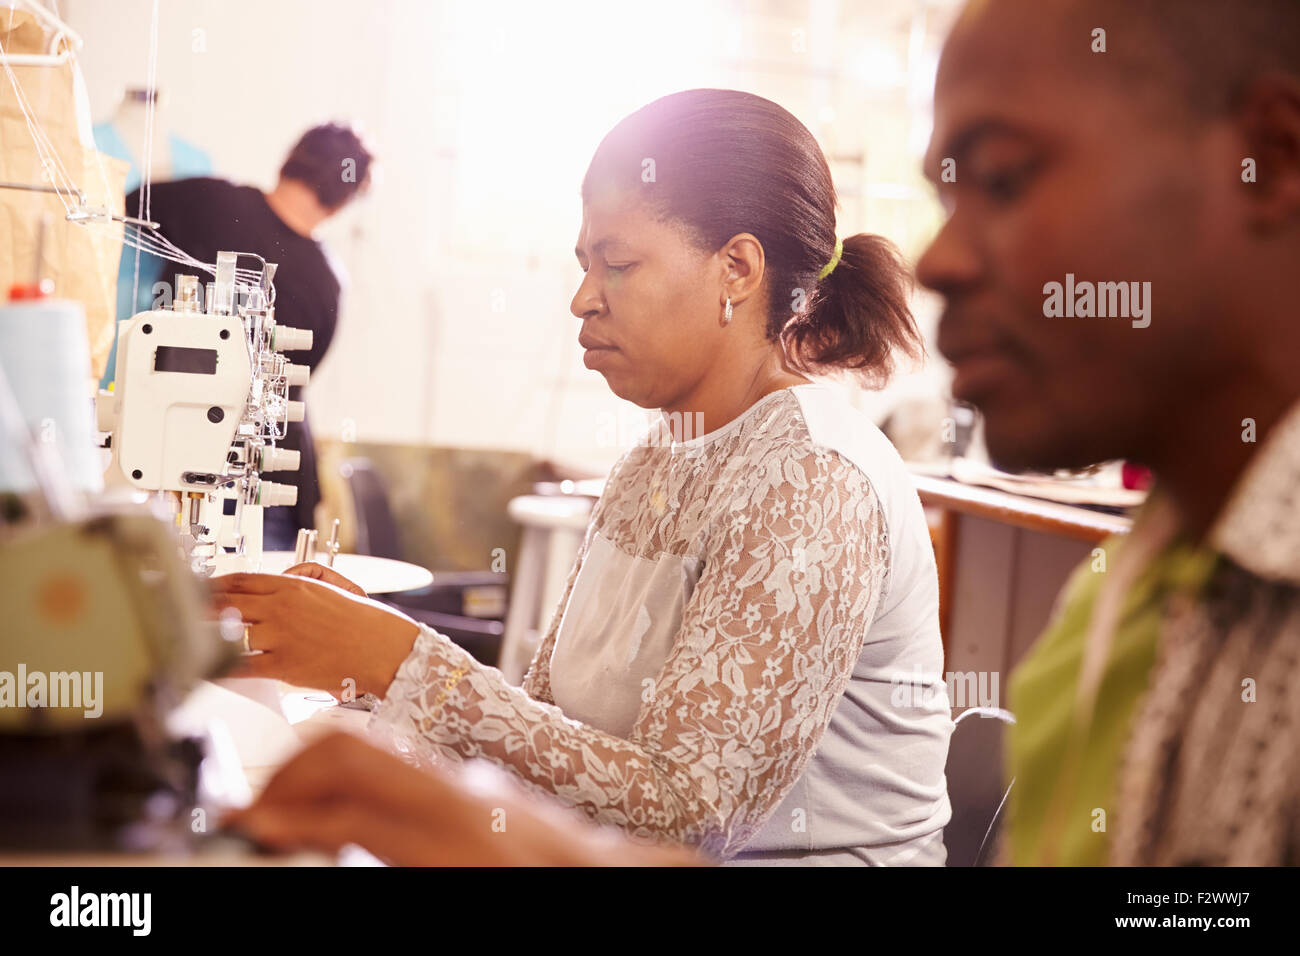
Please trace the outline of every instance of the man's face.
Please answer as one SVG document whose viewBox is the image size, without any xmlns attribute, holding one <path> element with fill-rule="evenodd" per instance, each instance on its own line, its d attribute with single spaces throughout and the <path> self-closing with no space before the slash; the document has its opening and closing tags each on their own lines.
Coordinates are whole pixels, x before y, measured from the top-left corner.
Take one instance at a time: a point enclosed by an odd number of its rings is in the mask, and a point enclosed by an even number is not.
<svg viewBox="0 0 1300 956">
<path fill-rule="evenodd" d="M 937 77 L 934 132 L 926 162 L 927 175 L 935 181 L 950 217 L 917 266 L 918 280 L 946 297 L 937 346 L 955 367 L 953 395 L 982 409 L 991 457 L 1009 470 L 1077 467 L 1120 456 L 1141 461 L 1173 408 L 1201 376 L 1221 374 L 1232 339 L 1215 319 L 1229 291 L 1217 262 L 1234 229 L 1233 187 L 1239 187 L 1240 162 L 1222 129 L 1168 122 L 1152 99 L 1136 96 L 1106 72 L 1117 68 L 1105 53 L 1091 53 L 1088 31 L 1075 35 L 1040 0 L 998 0 L 971 4 L 948 41 Z M 1065 284 L 1070 273 L 1077 290 L 1085 283 L 1134 283 L 1147 319 L 1139 319 L 1130 300 L 1129 317 L 1048 317 L 1044 312 L 1047 283 Z"/>
</svg>

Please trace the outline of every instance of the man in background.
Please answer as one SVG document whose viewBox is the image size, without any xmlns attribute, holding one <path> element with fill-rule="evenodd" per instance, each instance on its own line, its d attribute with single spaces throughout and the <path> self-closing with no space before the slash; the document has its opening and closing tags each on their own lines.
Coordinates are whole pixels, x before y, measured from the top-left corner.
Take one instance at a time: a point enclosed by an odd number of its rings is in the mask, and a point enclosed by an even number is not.
<svg viewBox="0 0 1300 956">
<path fill-rule="evenodd" d="M 950 216 L 917 268 L 919 280 L 946 298 L 937 345 L 954 366 L 953 395 L 982 409 L 991 457 L 1004 468 L 1053 470 L 1121 458 L 1150 466 L 1156 486 L 1126 540 L 1111 541 L 1070 580 L 1053 623 L 1011 678 L 1008 775 L 1014 777 L 1004 849 L 1015 864 L 1262 865 L 1300 863 L 1300 568 L 1300 323 L 1294 289 L 1300 246 L 1300 4 L 1292 0 L 977 0 L 968 5 L 947 42 L 937 77 L 935 127 L 926 164 Z"/>
<path fill-rule="evenodd" d="M 274 278 L 276 323 L 313 331 L 313 348 L 291 354 L 290 359 L 315 371 L 329 348 L 336 329 L 341 284 L 339 270 L 314 235 L 319 226 L 342 209 L 367 186 L 372 157 L 356 133 L 345 125 L 327 124 L 310 128 L 296 143 L 282 165 L 277 185 L 269 192 L 211 177 L 185 179 L 152 185 L 149 214 L 164 237 L 198 260 L 213 264 L 219 251 L 251 252 L 279 265 Z M 314 510 L 320 498 L 315 452 L 307 417 L 301 423 L 290 423 L 283 446 L 302 453 L 299 471 L 278 473 L 275 481 L 298 486 L 297 506 L 269 508 L 264 514 L 264 549 L 293 550 L 299 527 L 315 527 Z M 153 308 L 153 282 L 164 281 L 174 290 L 175 274 L 194 270 L 142 254 L 137 310 Z M 136 215 L 141 195 L 138 189 L 126 198 L 127 215 Z M 292 388 L 290 399 L 302 400 L 302 388 Z M 134 269 L 124 270 L 123 281 L 134 282 Z M 132 259 L 135 252 L 126 248 L 123 259 Z M 241 268 L 252 265 L 251 260 L 240 260 Z"/>
</svg>

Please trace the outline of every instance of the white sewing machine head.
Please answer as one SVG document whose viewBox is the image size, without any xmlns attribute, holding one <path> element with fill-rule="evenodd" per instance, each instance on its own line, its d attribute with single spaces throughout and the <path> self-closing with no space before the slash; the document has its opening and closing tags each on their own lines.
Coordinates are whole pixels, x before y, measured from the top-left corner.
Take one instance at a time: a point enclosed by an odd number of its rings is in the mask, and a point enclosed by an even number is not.
<svg viewBox="0 0 1300 956">
<path fill-rule="evenodd" d="M 119 324 L 114 392 L 100 392 L 98 415 L 100 431 L 111 432 L 112 460 L 105 479 L 110 484 L 128 484 L 144 490 L 175 493 L 181 506 L 178 522 L 195 571 L 257 569 L 261 558 L 261 508 L 296 504 L 296 486 L 262 480 L 261 472 L 298 469 L 299 453 L 275 446 L 284 439 L 288 422 L 303 420 L 303 403 L 288 400 L 289 387 L 307 384 L 308 367 L 288 362 L 282 352 L 312 346 L 312 331 L 278 326 L 274 319 L 274 264 L 262 262 L 261 275 L 254 281 L 235 267 L 240 253 L 218 253 L 215 282 L 208 285 L 206 312 L 201 305 L 197 277 L 179 275 L 173 308 L 140 313 Z"/>
</svg>

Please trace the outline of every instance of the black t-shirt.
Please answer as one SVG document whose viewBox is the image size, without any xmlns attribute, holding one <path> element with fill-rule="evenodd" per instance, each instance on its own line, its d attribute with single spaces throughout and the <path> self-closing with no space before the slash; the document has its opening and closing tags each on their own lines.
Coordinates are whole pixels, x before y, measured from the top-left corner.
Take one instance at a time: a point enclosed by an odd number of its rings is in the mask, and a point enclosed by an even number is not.
<svg viewBox="0 0 1300 956">
<path fill-rule="evenodd" d="M 276 324 L 314 331 L 312 349 L 285 353 L 292 363 L 309 365 L 314 373 L 329 347 L 336 329 L 340 284 L 319 243 L 292 230 L 272 210 L 260 190 L 214 178 L 193 178 L 152 185 L 150 218 L 159 224 L 160 234 L 201 262 L 215 263 L 218 251 L 251 252 L 279 265 L 274 277 Z M 298 527 L 315 527 L 313 512 L 320 496 L 315 454 L 307 419 L 300 424 L 291 422 L 283 446 L 301 451 L 300 471 L 268 473 L 267 480 L 296 485 L 299 490 L 295 511 Z M 204 287 L 214 277 L 168 261 L 161 279 L 175 287 L 175 274 L 197 274 Z M 127 196 L 126 209 L 137 209 L 138 191 Z M 257 261 L 241 257 L 240 268 L 257 268 Z M 301 401 L 302 388 L 292 388 L 289 397 Z"/>
</svg>

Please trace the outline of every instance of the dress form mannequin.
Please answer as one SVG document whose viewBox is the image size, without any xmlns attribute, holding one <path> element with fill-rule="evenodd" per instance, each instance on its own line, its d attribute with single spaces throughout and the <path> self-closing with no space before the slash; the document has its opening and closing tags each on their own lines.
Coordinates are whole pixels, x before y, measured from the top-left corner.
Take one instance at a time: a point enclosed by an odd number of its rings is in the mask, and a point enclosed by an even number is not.
<svg viewBox="0 0 1300 956">
<path fill-rule="evenodd" d="M 141 184 L 144 172 L 143 156 L 150 98 L 154 98 L 151 182 L 210 175 L 212 170 L 210 159 L 205 152 L 172 132 L 163 104 L 165 100 L 155 91 L 133 88 L 126 91 L 111 119 L 94 127 L 96 146 L 102 152 L 131 163 L 124 186 L 128 195 Z M 138 285 L 135 270 L 137 255 L 128 248 L 121 259 L 119 269 L 117 317 L 119 321 L 150 307 L 151 280 Z M 100 387 L 106 387 L 113 379 L 116 348 L 115 342 Z M 145 254 L 144 274 L 150 279 L 163 264 Z M 125 214 L 135 216 L 137 210 L 129 207 Z"/>
<path fill-rule="evenodd" d="M 147 115 L 150 99 L 154 99 L 152 164 L 151 180 L 164 181 L 172 178 L 172 155 L 170 131 L 166 111 L 157 90 L 127 89 L 110 122 L 114 127 L 131 154 L 130 159 L 136 168 L 142 171 L 145 165 L 143 153 L 147 123 Z"/>
<path fill-rule="evenodd" d="M 150 99 L 154 99 L 151 181 L 158 182 L 174 179 L 209 175 L 212 170 L 211 160 L 203 150 L 175 134 L 169 122 L 166 99 L 157 92 L 138 88 L 127 89 L 112 118 L 94 127 L 96 146 L 103 152 L 131 163 L 126 182 L 126 192 L 134 190 L 142 181 L 144 169 L 143 154 Z"/>
</svg>

